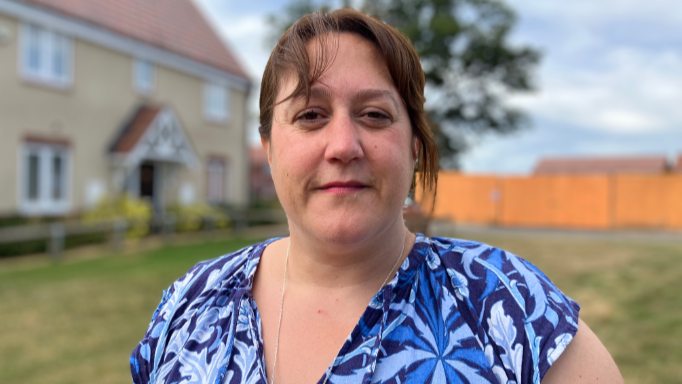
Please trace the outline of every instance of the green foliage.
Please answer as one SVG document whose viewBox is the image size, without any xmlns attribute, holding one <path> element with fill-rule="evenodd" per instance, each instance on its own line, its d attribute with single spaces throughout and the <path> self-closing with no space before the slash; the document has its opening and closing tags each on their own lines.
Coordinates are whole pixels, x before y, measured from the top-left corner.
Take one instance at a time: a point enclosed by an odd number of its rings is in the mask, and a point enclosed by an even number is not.
<svg viewBox="0 0 682 384">
<path fill-rule="evenodd" d="M 42 239 L 40 240 L 32 240 L 13 243 L 0 244 L 0 258 L 18 256 L 30 254 L 43 253 L 47 251 L 47 247 L 48 239 Z M 107 240 L 108 234 L 104 233 L 94 233 L 92 234 L 85 234 L 66 236 L 64 242 L 64 249 L 72 249 L 83 245 L 104 243 Z"/>
<path fill-rule="evenodd" d="M 177 221 L 177 227 L 178 232 L 197 231 L 203 227 L 205 220 L 210 220 L 213 224 L 215 228 L 227 228 L 231 223 L 229 217 L 220 209 L 204 203 L 198 203 L 189 205 L 174 205 L 169 208 L 169 213 L 174 214 Z"/>
<path fill-rule="evenodd" d="M 484 134 L 505 134 L 513 132 L 527 125 L 528 119 L 523 112 L 506 104 L 504 98 L 512 93 L 533 91 L 532 71 L 539 61 L 540 53 L 529 47 L 512 45 L 509 41 L 509 35 L 517 21 L 514 12 L 502 2 L 498 0 L 360 0 L 357 4 L 363 11 L 397 28 L 412 41 L 421 58 L 427 84 L 427 116 L 437 141 L 442 168 L 458 168 L 458 157 L 469 145 L 471 139 Z M 293 0 L 280 14 L 271 16 L 272 36 L 279 36 L 302 15 L 318 9 L 329 10 L 339 3 L 329 0 Z M 347 0 L 340 6 L 348 6 Z"/>
<path fill-rule="evenodd" d="M 126 194 L 117 196 L 105 197 L 91 210 L 85 213 L 82 218 L 85 223 L 112 223 L 118 220 L 124 219 L 128 225 L 127 237 L 133 239 L 142 237 L 148 234 L 150 230 L 149 223 L 152 217 L 152 205 L 146 200 L 135 198 Z"/>
<path fill-rule="evenodd" d="M 32 219 L 20 216 L 7 216 L 9 217 L 4 217 L 0 218 L 0 228 L 5 227 L 11 227 L 30 224 L 31 220 Z"/>
</svg>

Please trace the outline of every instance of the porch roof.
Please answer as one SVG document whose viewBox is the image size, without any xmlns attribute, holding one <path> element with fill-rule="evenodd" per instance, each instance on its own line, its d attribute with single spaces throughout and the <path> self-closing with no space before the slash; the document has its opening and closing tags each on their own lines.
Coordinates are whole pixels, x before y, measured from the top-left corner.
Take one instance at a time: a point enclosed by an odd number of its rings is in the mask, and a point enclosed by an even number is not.
<svg viewBox="0 0 682 384">
<path fill-rule="evenodd" d="M 128 167 L 135 166 L 145 160 L 179 163 L 189 166 L 193 165 L 198 161 L 191 142 L 177 117 L 171 108 L 159 105 L 140 105 L 134 112 L 128 120 L 124 123 L 110 146 L 109 151 L 116 165 L 122 165 Z"/>
</svg>

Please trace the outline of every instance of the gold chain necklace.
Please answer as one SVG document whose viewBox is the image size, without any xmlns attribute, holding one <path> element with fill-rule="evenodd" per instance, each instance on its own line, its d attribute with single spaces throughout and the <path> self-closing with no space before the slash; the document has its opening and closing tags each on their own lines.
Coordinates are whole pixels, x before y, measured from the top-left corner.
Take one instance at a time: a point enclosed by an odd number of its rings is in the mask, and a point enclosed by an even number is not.
<svg viewBox="0 0 682 384">
<path fill-rule="evenodd" d="M 278 346 L 281 326 L 281 322 L 283 310 L 284 294 L 284 290 L 285 290 L 288 261 L 290 246 L 290 240 L 289 242 L 286 254 L 284 274 L 283 279 L 282 294 L 280 304 L 280 308 L 275 349 L 275 354 L 273 363 L 272 376 L 271 384 L 274 384 L 275 370 L 278 351 Z M 400 254 L 383 283 L 382 284 L 380 290 L 384 286 L 392 275 L 402 256 L 404 252 L 405 245 L 405 241 L 404 239 L 402 249 Z M 340 351 L 344 344 L 340 348 L 328 369 L 326 371 L 326 376 L 323 384 L 326 384 L 331 374 L 332 368 L 334 367 L 334 363 Z"/>
</svg>

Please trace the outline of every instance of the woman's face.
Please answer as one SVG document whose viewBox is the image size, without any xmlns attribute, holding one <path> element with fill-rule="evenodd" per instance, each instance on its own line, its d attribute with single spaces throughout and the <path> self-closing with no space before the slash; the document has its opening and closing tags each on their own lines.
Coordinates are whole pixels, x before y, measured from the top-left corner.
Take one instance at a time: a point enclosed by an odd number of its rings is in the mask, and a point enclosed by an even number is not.
<svg viewBox="0 0 682 384">
<path fill-rule="evenodd" d="M 396 89 L 383 59 L 372 43 L 355 34 L 341 33 L 338 38 L 338 51 L 332 64 L 311 87 L 311 95 L 308 105 L 303 97 L 291 99 L 275 106 L 270 140 L 262 142 L 268 154 L 277 193 L 294 231 L 301 231 L 322 241 L 340 244 L 354 244 L 371 239 L 395 225 L 402 225 L 402 208 L 410 186 L 417 153 L 417 141 L 412 135 L 409 117 L 403 102 Z M 295 89 L 296 76 L 290 76 L 282 85 L 277 100 L 282 100 Z M 311 60 L 315 60 L 315 44 L 311 43 L 307 46 Z"/>
</svg>

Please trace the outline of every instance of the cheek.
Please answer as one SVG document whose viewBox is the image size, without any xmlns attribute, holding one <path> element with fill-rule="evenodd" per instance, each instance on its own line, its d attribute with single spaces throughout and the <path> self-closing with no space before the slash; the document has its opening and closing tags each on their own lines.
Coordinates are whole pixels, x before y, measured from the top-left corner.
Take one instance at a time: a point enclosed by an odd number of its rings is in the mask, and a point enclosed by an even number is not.
<svg viewBox="0 0 682 384">
<path fill-rule="evenodd" d="M 315 151 L 316 147 L 310 140 L 304 140 L 295 134 L 284 134 L 280 131 L 278 135 L 273 135 L 272 154 L 272 162 L 271 167 L 273 180 L 277 189 L 286 194 L 299 193 L 301 192 L 296 192 L 307 185 L 309 180 L 314 173 L 315 168 L 319 162 L 319 156 L 317 156 Z"/>
<path fill-rule="evenodd" d="M 413 169 L 413 162 L 412 151 L 409 145 L 406 144 L 404 140 L 386 140 L 385 142 L 372 145 L 374 162 L 380 164 L 381 172 L 386 175 L 390 175 L 390 182 L 393 184 L 403 182 L 411 184 Z"/>
</svg>

